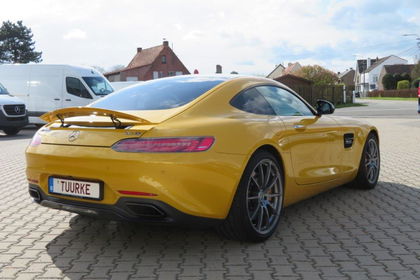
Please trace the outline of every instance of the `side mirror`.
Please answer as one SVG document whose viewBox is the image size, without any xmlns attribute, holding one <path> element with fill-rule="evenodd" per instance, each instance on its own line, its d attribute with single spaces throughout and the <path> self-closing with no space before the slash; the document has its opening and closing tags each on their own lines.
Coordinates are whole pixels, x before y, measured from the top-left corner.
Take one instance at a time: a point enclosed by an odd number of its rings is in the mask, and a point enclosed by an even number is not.
<svg viewBox="0 0 420 280">
<path fill-rule="evenodd" d="M 326 100 L 317 100 L 317 107 L 316 105 L 317 115 L 320 116 L 326 114 L 330 114 L 334 113 L 335 109 L 335 106 L 330 102 Z"/>
</svg>

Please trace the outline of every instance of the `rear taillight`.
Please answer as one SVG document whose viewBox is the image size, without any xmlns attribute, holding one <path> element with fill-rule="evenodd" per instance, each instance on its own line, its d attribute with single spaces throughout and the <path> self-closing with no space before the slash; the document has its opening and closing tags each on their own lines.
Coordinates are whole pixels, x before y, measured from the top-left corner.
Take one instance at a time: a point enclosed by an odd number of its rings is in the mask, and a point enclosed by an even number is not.
<svg viewBox="0 0 420 280">
<path fill-rule="evenodd" d="M 156 153 L 186 152 L 199 152 L 208 150 L 213 144 L 215 140 L 214 137 L 181 137 L 177 138 L 150 138 L 138 139 L 140 138 L 132 139 L 125 139 L 118 142 L 112 146 L 112 149 L 119 152 L 133 152 Z"/>
<path fill-rule="evenodd" d="M 36 132 L 33 137 L 29 145 L 32 147 L 35 147 L 41 144 L 41 137 L 38 132 Z"/>
</svg>

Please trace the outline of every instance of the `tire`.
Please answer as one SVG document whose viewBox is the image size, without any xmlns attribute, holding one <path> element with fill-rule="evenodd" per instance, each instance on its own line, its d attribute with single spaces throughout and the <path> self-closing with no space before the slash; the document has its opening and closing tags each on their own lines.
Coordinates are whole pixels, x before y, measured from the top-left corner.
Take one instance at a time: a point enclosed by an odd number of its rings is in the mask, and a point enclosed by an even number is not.
<svg viewBox="0 0 420 280">
<path fill-rule="evenodd" d="M 353 182 L 350 183 L 350 186 L 354 188 L 367 190 L 375 188 L 378 181 L 380 170 L 380 154 L 378 138 L 374 133 L 370 133 L 367 138 L 364 146 L 358 171 L 357 175 Z"/>
<path fill-rule="evenodd" d="M 259 151 L 253 155 L 248 163 L 240 181 L 227 218 L 217 230 L 227 238 L 241 241 L 254 242 L 262 242 L 271 236 L 275 231 L 278 225 L 283 205 L 283 173 L 277 158 L 267 151 Z"/>
<path fill-rule="evenodd" d="M 4 128 L 3 130 L 5 134 L 10 135 L 16 135 L 20 130 L 20 128 Z"/>
</svg>

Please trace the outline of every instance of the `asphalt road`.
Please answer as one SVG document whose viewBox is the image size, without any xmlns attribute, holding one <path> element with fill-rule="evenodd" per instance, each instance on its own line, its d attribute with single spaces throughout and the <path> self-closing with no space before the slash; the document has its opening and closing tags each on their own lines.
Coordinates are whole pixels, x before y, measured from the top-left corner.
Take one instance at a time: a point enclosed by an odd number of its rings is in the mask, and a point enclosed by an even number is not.
<svg viewBox="0 0 420 280">
<path fill-rule="evenodd" d="M 350 107 L 337 109 L 334 114 L 340 116 L 348 116 L 360 118 L 404 118 L 415 119 L 420 117 L 417 111 L 418 101 L 399 101 L 383 100 L 361 99 L 357 98 L 355 102 L 367 105 L 367 106 Z"/>
</svg>

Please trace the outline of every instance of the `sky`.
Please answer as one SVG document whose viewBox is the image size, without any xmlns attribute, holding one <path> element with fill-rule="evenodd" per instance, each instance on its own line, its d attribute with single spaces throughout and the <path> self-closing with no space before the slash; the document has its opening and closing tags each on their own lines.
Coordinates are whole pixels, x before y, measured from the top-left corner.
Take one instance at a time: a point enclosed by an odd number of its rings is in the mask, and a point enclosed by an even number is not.
<svg viewBox="0 0 420 280">
<path fill-rule="evenodd" d="M 69 1 L 55 0 L 18 1 L 0 0 L 1 6 L 0 21 L 19 21 L 31 28 L 36 42 L 36 50 L 42 51 L 43 63 L 50 63 L 95 66 L 110 69 L 116 65 L 127 65 L 135 54 L 137 47 L 147 48 L 162 44 L 164 37 L 191 73 L 197 68 L 202 75 L 214 73 L 216 64 L 222 65 L 224 74 L 233 71 L 249 75 L 267 75 L 278 65 L 297 61 L 304 65 L 318 64 L 336 72 L 345 70 L 356 65 L 356 59 L 371 57 L 375 58 L 395 54 L 413 63 L 413 55 L 420 55 L 420 50 L 416 45 L 416 37 L 420 37 L 420 6 L 417 0 L 344 0 L 340 1 L 318 0 L 245 0 L 237 1 L 157 0 L 153 1 L 133 0 L 104 1 L 98 0 Z M 403 34 L 418 34 L 418 36 L 403 36 Z"/>
</svg>

